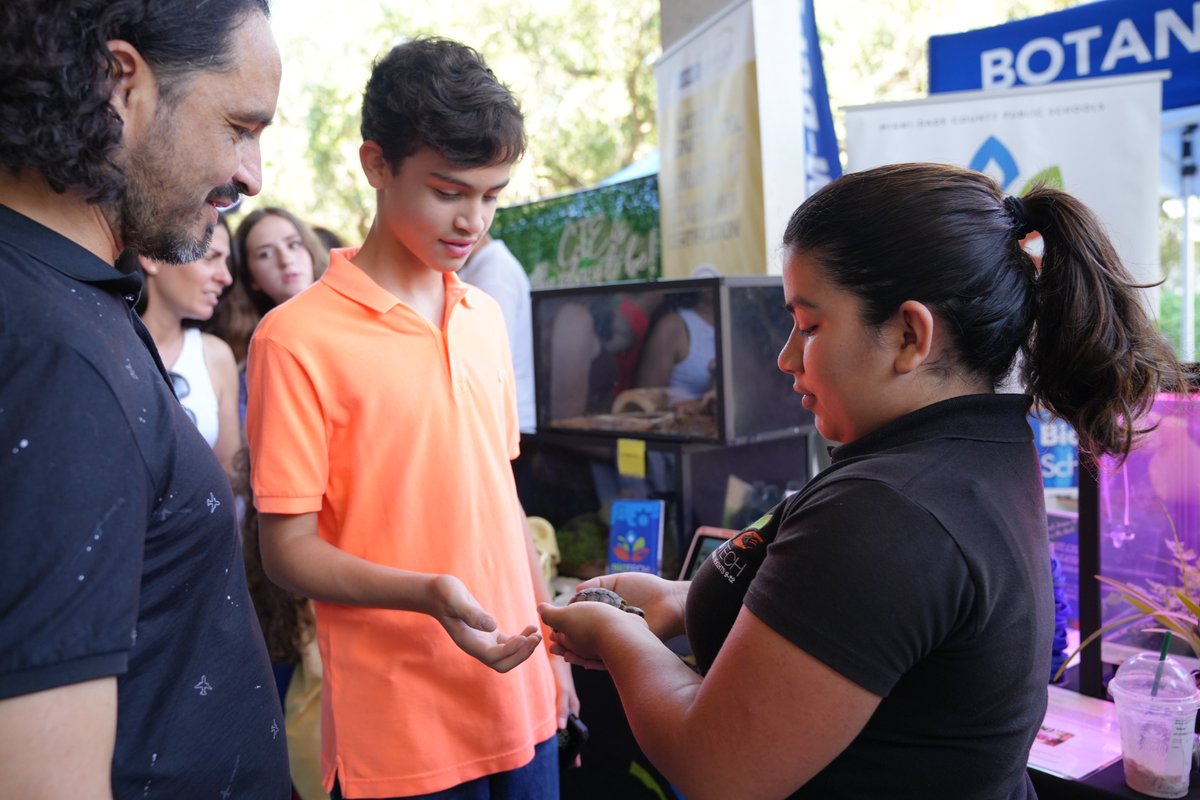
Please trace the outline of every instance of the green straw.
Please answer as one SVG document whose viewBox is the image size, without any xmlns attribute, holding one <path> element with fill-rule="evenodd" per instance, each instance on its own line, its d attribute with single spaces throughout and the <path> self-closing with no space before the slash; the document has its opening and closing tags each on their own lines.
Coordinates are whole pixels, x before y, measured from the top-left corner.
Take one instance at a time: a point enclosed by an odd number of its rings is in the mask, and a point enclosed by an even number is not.
<svg viewBox="0 0 1200 800">
<path fill-rule="evenodd" d="M 1163 667 L 1171 640 L 1172 636 L 1172 632 L 1168 631 L 1165 634 L 1158 663 L 1155 671 L 1155 675 L 1152 687 L 1151 696 L 1153 697 L 1157 696 L 1162 675 Z"/>
</svg>

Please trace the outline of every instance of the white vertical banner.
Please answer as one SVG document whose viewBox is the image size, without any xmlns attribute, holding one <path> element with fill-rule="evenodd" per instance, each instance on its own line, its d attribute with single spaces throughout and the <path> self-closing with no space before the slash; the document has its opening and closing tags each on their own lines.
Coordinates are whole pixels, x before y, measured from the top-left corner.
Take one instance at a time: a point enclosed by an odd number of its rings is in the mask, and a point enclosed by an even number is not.
<svg viewBox="0 0 1200 800">
<path fill-rule="evenodd" d="M 946 93 L 915 101 L 846 108 L 848 170 L 857 171 L 885 164 L 915 161 L 949 163 L 981 171 L 996 179 L 1008 194 L 1020 195 L 1038 180 L 1065 190 L 1089 206 L 1104 225 L 1125 264 L 1141 284 L 1161 281 L 1157 227 L 1160 125 L 1163 71 L 1119 77 L 1070 81 L 1040 87 Z M 1157 309 L 1156 292 L 1146 298 L 1151 309 Z"/>
<path fill-rule="evenodd" d="M 663 277 L 685 277 L 704 266 L 723 274 L 762 273 L 765 263 L 762 206 L 762 171 L 752 4 L 747 0 L 718 13 L 695 34 L 664 53 L 655 70 L 658 95 L 658 123 L 661 157 L 659 177 Z"/>
<path fill-rule="evenodd" d="M 663 277 L 685 277 L 707 267 L 723 274 L 780 274 L 782 266 L 781 238 L 792 213 L 808 194 L 840 173 L 811 0 L 736 0 L 666 51 L 655 68 L 661 162 L 659 174 Z"/>
</svg>

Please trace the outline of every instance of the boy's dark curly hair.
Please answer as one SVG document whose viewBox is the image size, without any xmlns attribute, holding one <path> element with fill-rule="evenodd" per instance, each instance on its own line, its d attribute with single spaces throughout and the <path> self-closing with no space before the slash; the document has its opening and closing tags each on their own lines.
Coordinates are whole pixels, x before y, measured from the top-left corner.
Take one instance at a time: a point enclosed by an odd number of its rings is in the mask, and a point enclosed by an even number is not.
<svg viewBox="0 0 1200 800">
<path fill-rule="evenodd" d="M 113 156 L 121 141 L 122 124 L 109 101 L 118 66 L 105 42 L 116 39 L 131 43 L 153 69 L 163 101 L 169 105 L 195 72 L 231 69 L 231 33 L 247 12 L 269 13 L 269 0 L 98 0 L 4 0 L 0 5 L 0 167 L 17 176 L 29 169 L 40 173 L 57 193 L 73 189 L 94 204 L 114 201 L 124 188 L 124 177 Z"/>
<path fill-rule="evenodd" d="M 364 140 L 377 142 L 392 170 L 398 169 L 401 161 L 424 147 L 431 147 L 457 168 L 470 168 L 517 162 L 526 150 L 523 115 L 511 92 L 499 81 L 475 50 L 455 41 L 434 37 L 421 37 L 398 45 L 375 64 L 364 93 L 361 132 Z"/>
</svg>

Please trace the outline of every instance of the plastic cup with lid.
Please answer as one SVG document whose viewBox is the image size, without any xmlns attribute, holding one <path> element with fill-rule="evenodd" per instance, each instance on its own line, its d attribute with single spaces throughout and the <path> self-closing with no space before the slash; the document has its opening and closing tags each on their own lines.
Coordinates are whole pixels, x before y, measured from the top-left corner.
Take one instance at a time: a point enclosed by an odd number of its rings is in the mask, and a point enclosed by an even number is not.
<svg viewBox="0 0 1200 800">
<path fill-rule="evenodd" d="M 1115 700 L 1126 783 L 1132 790 L 1154 797 L 1167 798 L 1183 797 L 1188 793 L 1197 710 L 1200 706 L 1200 691 L 1192 674 L 1175 659 L 1146 651 L 1131 657 L 1120 666 L 1107 687 Z"/>
</svg>

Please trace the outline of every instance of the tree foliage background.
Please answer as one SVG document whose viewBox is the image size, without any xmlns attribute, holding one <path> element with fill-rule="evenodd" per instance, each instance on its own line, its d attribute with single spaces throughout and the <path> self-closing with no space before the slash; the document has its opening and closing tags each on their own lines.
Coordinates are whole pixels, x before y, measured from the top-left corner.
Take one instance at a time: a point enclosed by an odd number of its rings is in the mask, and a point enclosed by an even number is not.
<svg viewBox="0 0 1200 800">
<path fill-rule="evenodd" d="M 276 125 L 263 136 L 265 189 L 257 204 L 280 204 L 353 240 L 363 237 L 371 221 L 373 199 L 358 163 L 360 99 L 374 59 L 405 39 L 428 34 L 456 39 L 476 48 L 520 102 L 526 117 L 529 148 L 502 200 L 506 205 L 584 188 L 655 149 L 653 64 L 661 52 L 658 0 L 511 0 L 503 4 L 469 0 L 457 0 L 451 5 L 428 3 L 392 4 L 362 0 L 341 0 L 333 6 L 298 0 L 275 0 L 273 26 L 284 57 L 284 76 Z"/>
<path fill-rule="evenodd" d="M 457 0 L 453 3 L 385 3 L 378 0 L 274 0 L 273 24 L 285 61 L 277 122 L 263 137 L 264 193 L 246 205 L 280 204 L 352 241 L 362 238 L 370 224 L 373 200 L 357 162 L 360 95 L 374 59 L 396 43 L 424 33 L 456 38 L 478 49 L 498 76 L 514 91 L 526 114 L 529 148 L 501 202 L 510 205 L 585 188 L 650 153 L 656 146 L 654 64 L 661 54 L 660 0 Z M 926 42 L 930 35 L 983 27 L 1072 5 L 1072 0 L 815 0 L 828 84 L 840 141 L 842 106 L 925 96 L 927 83 Z"/>
</svg>

